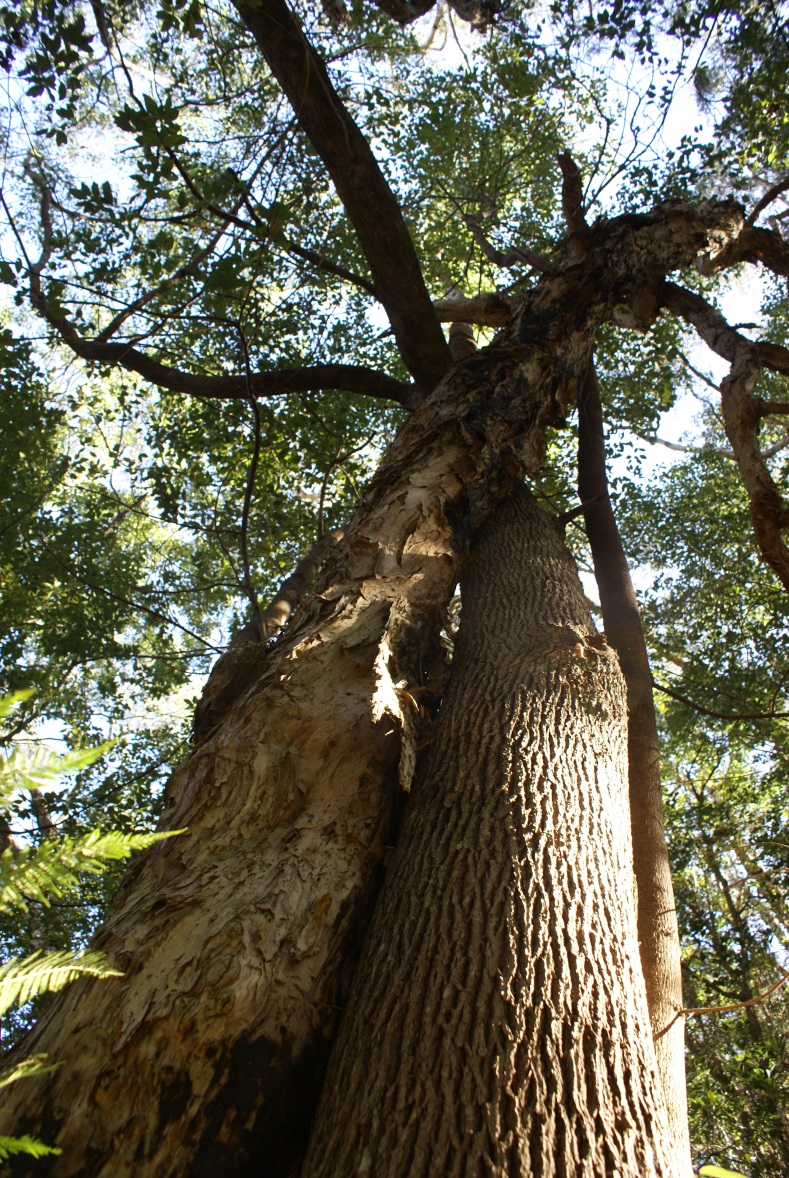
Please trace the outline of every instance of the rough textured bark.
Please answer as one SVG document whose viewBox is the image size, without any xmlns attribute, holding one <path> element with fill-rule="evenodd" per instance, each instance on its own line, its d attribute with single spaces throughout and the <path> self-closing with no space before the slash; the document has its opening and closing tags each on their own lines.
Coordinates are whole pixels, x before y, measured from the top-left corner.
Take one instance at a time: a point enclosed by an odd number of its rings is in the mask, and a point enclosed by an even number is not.
<svg viewBox="0 0 789 1178">
<path fill-rule="evenodd" d="M 639 948 L 658 1064 L 667 1110 L 671 1145 L 672 1173 L 678 1177 L 691 1174 L 685 1077 L 684 1022 L 675 1015 L 683 1006 L 680 944 L 670 865 L 664 829 L 660 774 L 660 757 L 649 661 L 638 606 L 610 499 L 606 474 L 602 408 L 595 372 L 591 366 L 579 402 L 578 486 L 598 584 L 606 636 L 619 658 L 627 687 L 629 792 L 635 874 L 637 883 Z"/>
<path fill-rule="evenodd" d="M 669 1175 L 667 1136 L 638 953 L 627 788 L 625 688 L 616 658 L 594 630 L 572 562 L 553 520 L 523 490 L 511 497 L 486 526 L 462 585 L 462 617 L 451 677 L 426 769 L 419 777 L 365 948 L 324 1089 L 302 1178 L 371 1174 L 381 1178 L 505 1176 Z"/>
<path fill-rule="evenodd" d="M 22 1050 L 48 1052 L 63 1068 L 4 1091 L 4 1133 L 29 1131 L 64 1148 L 62 1157 L 20 1164 L 21 1172 L 92 1175 L 243 1173 L 259 1157 L 272 1178 L 289 1171 L 300 1149 L 395 820 L 400 786 L 408 783 L 425 722 L 418 705 L 428 679 L 432 643 L 458 576 L 470 535 L 522 472 L 535 473 L 543 460 L 546 427 L 565 418 L 588 367 L 595 332 L 601 322 L 643 322 L 666 273 L 719 246 L 743 221 L 732 202 L 709 202 L 693 207 L 678 203 L 590 227 L 583 261 L 570 254 L 524 296 L 494 343 L 457 365 L 403 425 L 316 591 L 302 604 L 227 718 L 172 777 L 164 825 L 189 832 L 154 849 L 129 874 L 97 943 L 125 973 L 124 979 L 79 982 L 56 998 Z M 600 1042 L 618 1036 L 623 1023 L 614 1007 L 597 1004 Z M 641 1065 L 638 1014 L 633 1029 L 634 1068 Z M 615 923 L 622 895 L 609 877 Z M 627 1081 L 640 1092 L 641 1073 Z M 573 924 L 576 908 L 561 913 Z"/>
</svg>

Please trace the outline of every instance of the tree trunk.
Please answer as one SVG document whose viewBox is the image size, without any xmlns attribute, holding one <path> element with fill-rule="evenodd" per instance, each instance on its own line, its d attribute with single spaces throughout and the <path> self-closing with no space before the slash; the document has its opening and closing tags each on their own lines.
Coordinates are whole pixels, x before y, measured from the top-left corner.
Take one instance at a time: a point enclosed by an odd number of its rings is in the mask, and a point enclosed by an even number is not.
<svg viewBox="0 0 789 1178">
<path fill-rule="evenodd" d="M 388 1178 L 515 1176 L 671 1175 L 668 1136 L 639 958 L 627 784 L 627 722 L 624 684 L 616 658 L 594 631 L 571 560 L 552 521 L 522 489 L 506 502 L 486 526 L 462 585 L 462 616 L 452 673 L 425 771 L 418 780 L 371 927 L 326 1081 L 302 1178 L 341 1178 L 352 1173 Z"/>
<path fill-rule="evenodd" d="M 629 791 L 634 862 L 637 885 L 639 947 L 661 1081 L 667 1108 L 674 1175 L 691 1175 L 691 1165 L 685 1069 L 684 1019 L 675 1017 L 683 1005 L 680 944 L 673 884 L 664 827 L 660 769 L 660 754 L 648 654 L 638 605 L 608 491 L 602 409 L 595 369 L 591 366 L 579 400 L 578 487 L 599 590 L 605 634 L 619 658 L 627 687 Z"/>
<path fill-rule="evenodd" d="M 262 647 L 260 669 L 224 717 L 208 708 L 214 726 L 168 786 L 165 828 L 188 827 L 188 832 L 155 848 L 131 870 L 95 943 L 126 976 L 102 981 L 80 980 L 54 1000 L 21 1052 L 45 1052 L 63 1067 L 4 1089 L 2 1133 L 31 1132 L 64 1150 L 60 1157 L 18 1163 L 18 1173 L 82 1175 L 239 1175 L 260 1158 L 270 1178 L 289 1173 L 302 1151 L 327 1055 L 395 824 L 400 787 L 408 787 L 427 721 L 418 704 L 428 684 L 433 645 L 461 567 L 469 537 L 521 474 L 540 470 L 548 425 L 563 420 L 585 376 L 597 327 L 611 321 L 644 327 L 656 315 L 663 276 L 726 242 L 743 221 L 732 202 L 707 202 L 695 208 L 677 203 L 573 233 L 558 263 L 516 304 L 510 322 L 490 346 L 455 366 L 402 427 L 322 578 L 271 652 Z M 542 907 L 534 934 L 548 938 L 524 976 L 585 1012 L 584 1033 L 569 1055 L 578 1149 L 593 1148 L 596 1123 L 616 1122 L 614 1156 L 648 1158 L 654 1054 L 646 1049 L 626 916 L 633 899 L 625 808 L 613 832 L 614 811 L 626 805 L 608 775 L 613 729 L 605 683 L 600 708 L 580 690 L 610 658 L 579 639 L 558 660 L 559 672 L 543 674 L 547 707 L 569 717 L 588 741 L 567 751 L 591 798 L 591 809 L 578 789 L 554 799 L 565 811 L 535 868 L 557 892 L 528 900 Z M 546 1025 L 544 1097 L 535 1056 L 530 1057 L 535 1089 L 529 1135 L 556 1084 L 555 1033 L 575 1044 L 566 1006 L 549 1032 L 546 993 L 535 1008 Z M 538 723 L 541 705 L 535 700 L 532 721 L 546 744 L 528 757 L 554 759 L 560 733 Z M 586 669 L 566 698 L 558 686 L 565 661 Z M 582 907 L 579 885 L 599 859 L 601 874 Z M 584 870 L 557 856 L 568 845 Z M 651 1173 L 665 1173 L 659 1152 Z M 642 1119 L 629 1120 L 643 1098 Z M 501 673 L 488 662 L 492 686 Z M 513 834 L 512 854 L 525 851 Z"/>
<path fill-rule="evenodd" d="M 316 591 L 301 605 L 277 647 L 261 649 L 258 673 L 224 718 L 211 708 L 215 728 L 168 783 L 164 827 L 188 832 L 153 849 L 126 877 L 111 915 L 93 943 L 126 975 L 120 979 L 78 981 L 56 999 L 21 1048 L 64 1063 L 56 1072 L 24 1080 L 4 1093 L 3 1133 L 31 1132 L 64 1150 L 60 1157 L 16 1161 L 15 1173 L 132 1176 L 244 1174 L 254 1158 L 265 1159 L 267 1178 L 288 1174 L 303 1150 L 335 1028 L 394 829 L 403 788 L 409 787 L 418 743 L 429 721 L 420 705 L 470 530 L 509 488 L 519 468 L 536 471 L 543 457 L 545 428 L 561 404 L 553 354 L 510 341 L 460 364 L 400 431 Z M 586 364 L 592 331 L 585 317 L 563 340 L 571 372 Z"/>
</svg>

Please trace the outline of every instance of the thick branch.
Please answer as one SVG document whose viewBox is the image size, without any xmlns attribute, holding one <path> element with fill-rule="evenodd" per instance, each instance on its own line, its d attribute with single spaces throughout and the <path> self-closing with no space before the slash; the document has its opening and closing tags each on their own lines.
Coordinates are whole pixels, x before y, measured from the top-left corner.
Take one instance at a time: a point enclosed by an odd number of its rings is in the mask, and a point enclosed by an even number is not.
<svg viewBox="0 0 789 1178">
<path fill-rule="evenodd" d="M 753 264 L 761 263 L 774 273 L 789 278 L 789 244 L 779 233 L 765 228 L 749 226 L 710 262 L 702 267 L 703 271 L 716 271 L 744 261 Z"/>
<path fill-rule="evenodd" d="M 584 216 L 583 203 L 583 183 L 581 173 L 576 163 L 568 153 L 559 153 L 558 160 L 563 179 L 562 188 L 562 205 L 564 217 L 571 234 L 585 237 L 588 233 L 588 227 Z"/>
<path fill-rule="evenodd" d="M 504 295 L 493 293 L 486 293 L 471 297 L 451 297 L 434 301 L 433 310 L 437 319 L 442 322 L 457 323 L 472 323 L 482 326 L 500 327 L 506 325 L 511 317 L 513 306 L 512 301 Z"/>
<path fill-rule="evenodd" d="M 336 530 L 323 536 L 299 562 L 293 572 L 284 580 L 267 607 L 254 617 L 234 636 L 226 650 L 213 667 L 194 712 L 193 735 L 195 743 L 202 743 L 225 717 L 232 706 L 259 674 L 266 656 L 266 643 L 282 629 L 312 582 L 331 549 L 342 539 L 343 530 Z"/>
<path fill-rule="evenodd" d="M 386 309 L 404 362 L 424 392 L 434 387 L 444 375 L 451 361 L 447 343 L 434 315 L 415 250 L 397 202 L 366 141 L 334 89 L 324 64 L 307 40 L 285 0 L 269 0 L 263 5 L 249 5 L 233 0 L 242 20 L 255 38 L 271 70 L 294 109 L 303 128 L 325 164 L 368 261 L 378 297 Z"/>
<path fill-rule="evenodd" d="M 249 397 L 247 381 L 244 374 L 213 376 L 190 373 L 168 366 L 127 344 L 85 340 L 69 321 L 50 315 L 42 295 L 31 300 L 77 356 L 87 361 L 116 365 L 138 374 L 161 388 L 203 399 L 240 399 Z M 325 364 L 252 373 L 249 384 L 255 398 L 267 398 L 290 393 L 336 389 L 394 401 L 410 409 L 416 404 L 416 390 L 381 372 L 361 366 L 334 364 Z"/>
<path fill-rule="evenodd" d="M 758 445 L 759 414 L 755 411 L 751 394 L 759 372 L 758 364 L 744 351 L 734 362 L 729 375 L 721 384 L 721 400 L 724 423 L 750 502 L 750 512 L 754 531 L 762 556 L 774 571 L 785 588 L 789 593 L 789 551 L 782 535 L 782 529 L 785 524 L 785 506 Z"/>
<path fill-rule="evenodd" d="M 435 0 L 374 0 L 376 6 L 399 24 L 406 25 L 416 21 L 433 7 Z"/>
</svg>

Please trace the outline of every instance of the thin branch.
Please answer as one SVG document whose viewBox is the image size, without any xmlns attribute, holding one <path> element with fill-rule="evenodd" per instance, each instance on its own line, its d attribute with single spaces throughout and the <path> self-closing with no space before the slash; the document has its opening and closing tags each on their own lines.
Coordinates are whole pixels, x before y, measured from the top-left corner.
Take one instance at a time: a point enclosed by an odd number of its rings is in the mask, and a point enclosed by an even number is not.
<svg viewBox="0 0 789 1178">
<path fill-rule="evenodd" d="M 759 215 L 779 196 L 789 190 L 789 177 L 769 187 L 754 207 L 751 213 L 746 216 L 746 224 L 750 226 L 754 224 Z"/>
<path fill-rule="evenodd" d="M 675 691 L 653 679 L 653 688 L 683 704 L 700 714 L 710 718 L 727 722 L 772 720 L 789 718 L 789 712 L 760 712 L 729 714 L 720 713 L 707 709 Z"/>
<path fill-rule="evenodd" d="M 789 978 L 789 969 L 772 986 L 762 993 L 748 1000 L 736 1003 L 717 1006 L 710 1006 L 695 1008 L 682 1008 L 678 1010 L 669 1024 L 654 1036 L 656 1040 L 666 1034 L 681 1016 L 693 1016 L 712 1013 L 726 1013 L 733 1012 L 757 1005 L 763 1002 L 782 986 Z"/>
<path fill-rule="evenodd" d="M 179 268 L 167 279 L 158 286 L 146 292 L 118 313 L 111 321 L 96 337 L 96 343 L 107 342 L 119 329 L 127 319 L 176 285 L 180 280 L 193 274 L 204 260 L 212 254 L 225 233 L 230 222 L 229 217 L 205 246 L 194 255 L 190 261 Z"/>
<path fill-rule="evenodd" d="M 505 253 L 499 250 L 490 242 L 480 224 L 478 217 L 470 214 L 464 214 L 464 220 L 475 240 L 480 246 L 485 257 L 500 267 L 508 268 L 521 264 L 526 264 L 545 273 L 553 273 L 556 269 L 555 263 L 541 255 L 522 247 L 513 247 Z"/>
<path fill-rule="evenodd" d="M 250 366 L 248 343 L 242 324 L 238 322 L 235 326 L 239 335 L 244 359 L 244 370 L 248 399 L 252 408 L 254 433 L 253 442 L 253 450 L 248 469 L 242 512 L 240 542 L 244 584 L 244 589 L 252 609 L 253 620 L 259 628 L 261 642 L 264 638 L 261 609 L 251 574 L 248 545 L 249 519 L 261 448 L 261 418 L 258 400 L 253 393 Z"/>
</svg>

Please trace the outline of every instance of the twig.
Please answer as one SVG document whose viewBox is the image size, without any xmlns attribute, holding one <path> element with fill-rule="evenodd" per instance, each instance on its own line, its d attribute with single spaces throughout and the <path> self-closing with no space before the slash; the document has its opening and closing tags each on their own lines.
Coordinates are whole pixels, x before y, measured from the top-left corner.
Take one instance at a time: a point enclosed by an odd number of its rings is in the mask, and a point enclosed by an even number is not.
<svg viewBox="0 0 789 1178">
<path fill-rule="evenodd" d="M 677 1011 L 669 1024 L 654 1036 L 655 1041 L 667 1033 L 678 1019 L 683 1016 L 689 1017 L 702 1014 L 735 1012 L 761 1003 L 771 996 L 775 991 L 789 979 L 789 969 L 772 986 L 758 996 L 738 1003 L 716 1006 L 710 1006 L 695 1008 L 682 1008 Z"/>
<path fill-rule="evenodd" d="M 724 714 L 709 710 L 653 679 L 653 687 L 662 693 L 684 704 L 697 712 L 710 718 L 729 722 L 769 720 L 789 718 L 789 712 L 760 712 L 732 714 Z"/>
</svg>

